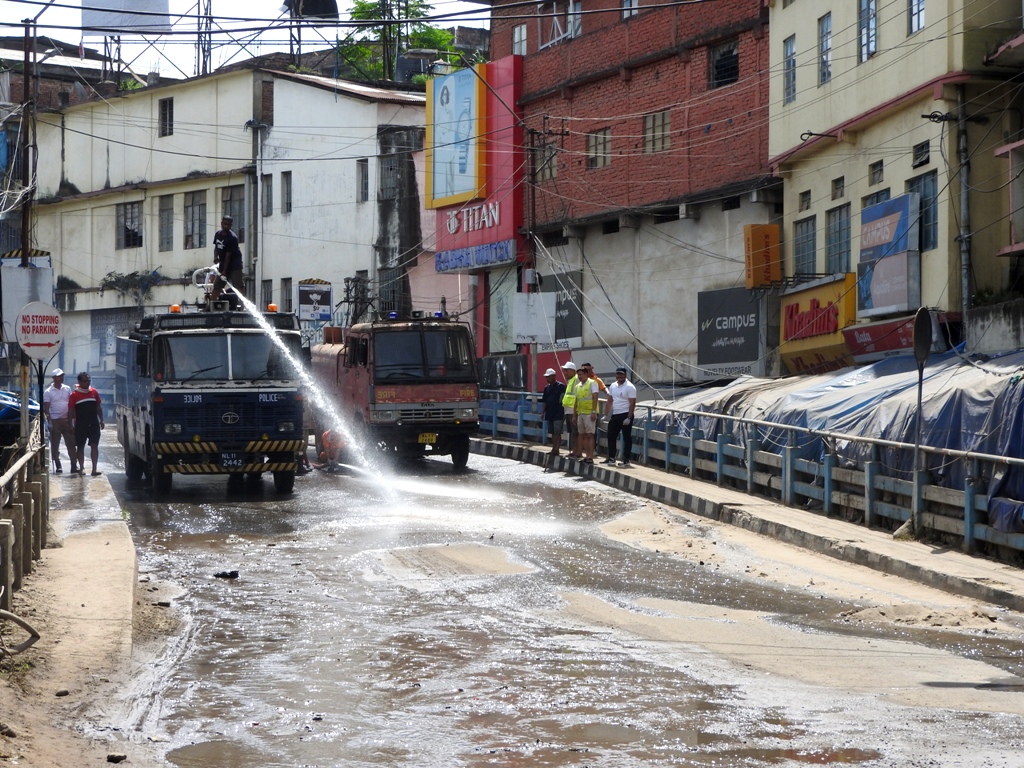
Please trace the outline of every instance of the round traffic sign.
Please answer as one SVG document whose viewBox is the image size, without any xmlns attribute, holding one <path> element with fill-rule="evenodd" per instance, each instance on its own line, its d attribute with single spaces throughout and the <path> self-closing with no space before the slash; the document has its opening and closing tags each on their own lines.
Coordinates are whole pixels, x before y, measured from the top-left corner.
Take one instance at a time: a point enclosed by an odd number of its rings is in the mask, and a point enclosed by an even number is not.
<svg viewBox="0 0 1024 768">
<path fill-rule="evenodd" d="M 63 340 L 62 318 L 59 312 L 53 307 L 42 302 L 32 302 L 23 307 L 16 321 L 16 336 L 21 349 L 31 358 L 42 361 L 49 360 L 59 349 Z"/>
</svg>

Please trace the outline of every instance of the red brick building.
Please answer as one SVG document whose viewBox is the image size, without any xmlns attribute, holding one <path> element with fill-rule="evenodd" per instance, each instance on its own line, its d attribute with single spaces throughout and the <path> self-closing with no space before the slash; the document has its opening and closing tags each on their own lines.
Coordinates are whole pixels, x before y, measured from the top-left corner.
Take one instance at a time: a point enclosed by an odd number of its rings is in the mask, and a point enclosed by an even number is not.
<svg viewBox="0 0 1024 768">
<path fill-rule="evenodd" d="M 606 371 L 625 361 L 640 380 L 661 383 L 708 379 L 729 372 L 767 373 L 770 354 L 762 340 L 756 360 L 717 361 L 722 368 L 702 368 L 698 363 L 697 294 L 743 286 L 744 260 L 743 226 L 781 221 L 781 187 L 768 168 L 769 63 L 767 9 L 763 0 L 726 0 L 645 7 L 644 0 L 562 0 L 535 6 L 492 0 L 492 55 L 495 60 L 512 53 L 524 56 L 521 105 L 526 129 L 527 183 L 523 187 L 525 228 L 539 235 L 533 243 L 537 270 L 548 276 L 539 289 L 560 291 L 558 318 L 577 312 L 579 331 L 559 338 L 548 350 L 602 359 Z M 762 301 L 760 326 L 775 322 Z M 566 306 L 563 296 L 579 295 Z M 736 339 L 723 346 L 741 348 Z"/>
</svg>

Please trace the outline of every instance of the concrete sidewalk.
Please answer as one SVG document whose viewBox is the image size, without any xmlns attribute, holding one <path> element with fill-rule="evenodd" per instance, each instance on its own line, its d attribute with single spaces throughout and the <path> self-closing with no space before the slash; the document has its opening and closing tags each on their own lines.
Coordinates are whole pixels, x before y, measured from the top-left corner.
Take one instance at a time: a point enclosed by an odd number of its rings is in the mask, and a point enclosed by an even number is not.
<svg viewBox="0 0 1024 768">
<path fill-rule="evenodd" d="M 952 593 L 1024 612 L 1024 570 L 979 556 L 971 556 L 952 548 L 913 541 L 896 541 L 890 532 L 871 529 L 817 512 L 793 508 L 739 491 L 691 479 L 687 476 L 635 465 L 629 470 L 596 464 L 585 465 L 562 454 L 556 461 L 555 469 L 588 478 L 608 486 L 718 521 L 732 525 L 826 555 L 912 580 Z M 474 453 L 544 466 L 549 448 L 539 445 L 481 438 L 471 441 Z"/>
</svg>

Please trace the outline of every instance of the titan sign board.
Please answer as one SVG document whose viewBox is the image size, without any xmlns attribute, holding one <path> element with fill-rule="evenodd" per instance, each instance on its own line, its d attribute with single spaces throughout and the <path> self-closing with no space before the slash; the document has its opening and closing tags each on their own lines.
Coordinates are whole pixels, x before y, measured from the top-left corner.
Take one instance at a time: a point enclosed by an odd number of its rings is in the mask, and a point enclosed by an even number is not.
<svg viewBox="0 0 1024 768">
<path fill-rule="evenodd" d="M 485 197 L 487 192 L 485 166 L 483 160 L 484 138 L 486 134 L 486 111 L 485 64 L 471 68 L 461 69 L 449 75 L 434 78 L 428 81 L 427 108 L 427 181 L 428 207 L 452 204 Z"/>
<path fill-rule="evenodd" d="M 707 379 L 723 376 L 764 375 L 764 363 L 762 359 L 763 324 L 760 298 L 744 288 L 731 288 L 722 290 L 698 292 L 698 345 L 697 362 L 700 369 L 696 378 Z"/>
<path fill-rule="evenodd" d="M 436 96 L 436 108 L 428 114 L 427 157 L 429 207 L 435 209 L 437 271 L 480 271 L 496 264 L 502 265 L 507 262 L 498 256 L 499 251 L 513 256 L 524 253 L 519 232 L 523 224 L 524 143 L 520 101 L 522 77 L 522 56 L 509 56 L 432 82 L 428 106 Z M 461 128 L 458 132 L 459 146 L 454 147 L 455 134 L 446 136 L 446 117 L 440 111 L 440 90 L 446 86 L 438 81 L 466 74 L 486 89 L 481 97 L 487 105 L 481 111 L 487 117 L 472 124 L 481 133 L 474 138 L 480 171 L 472 181 L 462 175 L 462 150 L 470 148 L 465 160 L 468 175 L 474 158 L 472 146 L 464 142 Z M 451 195 L 448 189 L 448 177 L 457 180 Z"/>
<path fill-rule="evenodd" d="M 857 266 L 857 316 L 863 318 L 909 311 L 920 304 L 920 262 L 918 250 L 920 211 L 920 196 L 916 193 L 910 193 L 866 208 L 862 211 L 859 262 Z"/>
</svg>

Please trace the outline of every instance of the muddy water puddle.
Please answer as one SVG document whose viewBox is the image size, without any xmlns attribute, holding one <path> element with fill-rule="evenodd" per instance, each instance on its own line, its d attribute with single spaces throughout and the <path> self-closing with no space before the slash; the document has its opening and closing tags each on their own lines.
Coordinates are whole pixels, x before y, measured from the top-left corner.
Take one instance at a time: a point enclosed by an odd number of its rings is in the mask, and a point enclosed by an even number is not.
<svg viewBox="0 0 1024 768">
<path fill-rule="evenodd" d="M 143 491 L 124 494 L 144 569 L 183 588 L 174 605 L 187 619 L 186 653 L 159 681 L 159 714 L 138 738 L 165 740 L 167 762 L 183 768 L 233 766 L 615 766 L 904 765 L 907 755 L 933 740 L 920 717 L 881 699 L 847 695 L 774 676 L 720 657 L 713 648 L 641 631 L 640 621 L 656 624 L 671 617 L 650 600 L 771 613 L 779 621 L 825 631 L 844 606 L 819 597 L 751 582 L 725 572 L 611 542 L 596 530 L 636 501 L 567 477 L 543 477 L 528 468 L 473 456 L 470 473 L 456 477 L 440 460 L 400 468 L 386 478 L 315 475 L 298 479 L 296 495 L 282 499 L 260 489 L 239 496 L 209 483 L 184 478 L 171 504 L 153 504 Z M 582 595 L 627 616 L 624 622 L 571 610 L 572 595 Z M 942 739 L 959 740 L 978 720 L 944 714 Z M 239 578 L 216 578 L 236 570 Z"/>
</svg>

